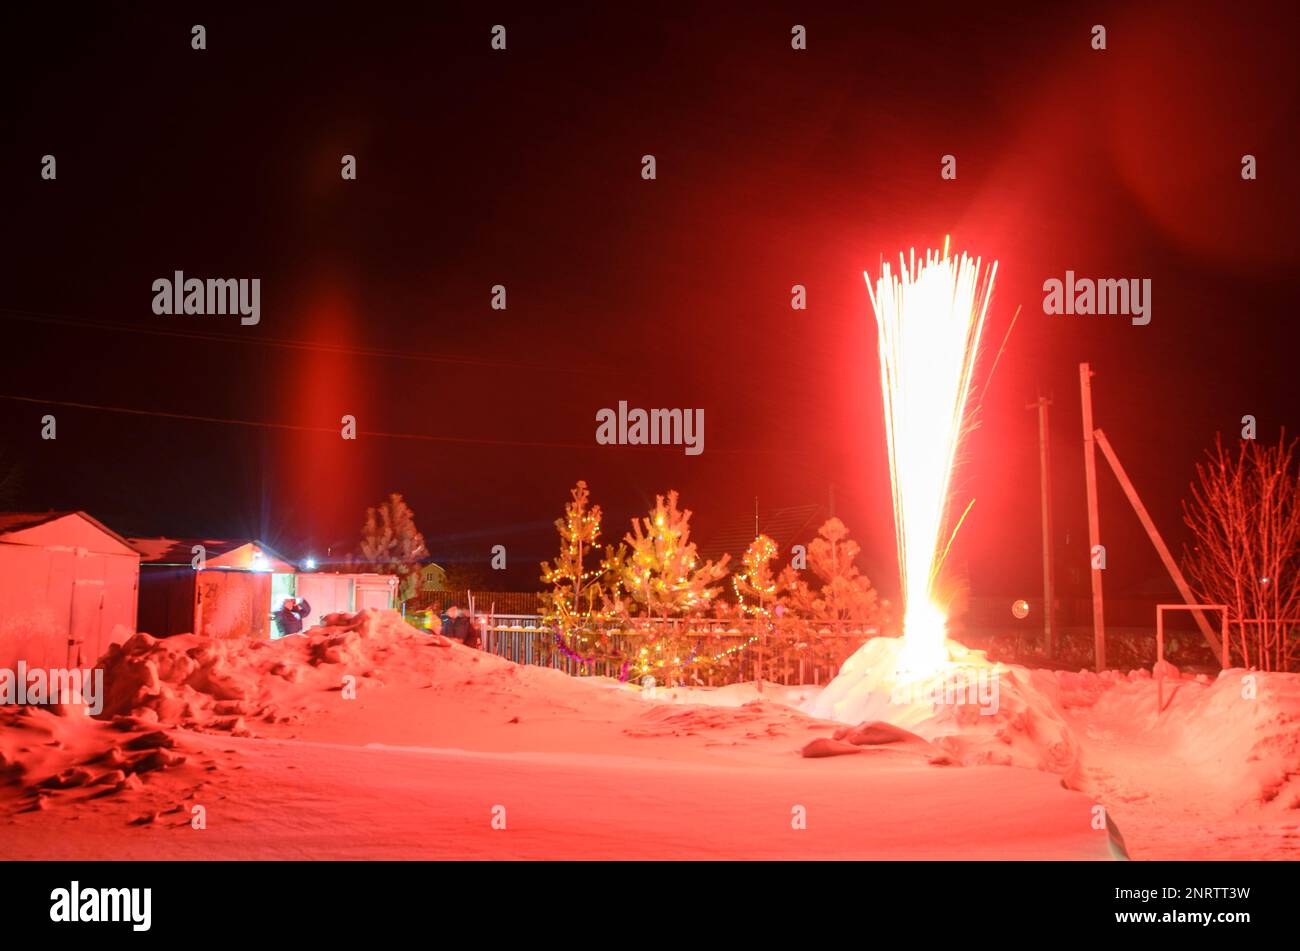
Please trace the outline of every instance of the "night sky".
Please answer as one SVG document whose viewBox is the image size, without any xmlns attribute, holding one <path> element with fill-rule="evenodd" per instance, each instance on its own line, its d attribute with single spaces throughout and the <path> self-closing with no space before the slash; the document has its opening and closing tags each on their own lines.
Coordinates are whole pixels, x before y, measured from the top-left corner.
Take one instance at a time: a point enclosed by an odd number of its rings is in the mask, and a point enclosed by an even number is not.
<svg viewBox="0 0 1300 951">
<path fill-rule="evenodd" d="M 355 544 L 366 506 L 401 491 L 438 558 L 487 562 L 491 545 L 506 545 L 510 568 L 500 586 L 533 591 L 571 484 L 586 478 L 613 540 L 666 489 L 678 488 L 702 543 L 760 510 L 833 502 L 864 548 L 863 566 L 884 590 L 898 588 L 873 328 L 862 272 L 906 249 L 951 244 L 1000 262 L 990 341 L 995 351 L 1017 306 L 1024 308 L 983 398 L 958 492 L 977 499 L 952 558 L 968 568 L 975 594 L 1038 596 L 1041 580 L 1035 395 L 1051 396 L 1059 578 L 1065 596 L 1087 593 L 1087 549 L 1077 363 L 1093 363 L 1096 412 L 1161 529 L 1181 549 L 1180 499 L 1216 431 L 1237 439 L 1243 414 L 1257 416 L 1262 440 L 1297 427 L 1295 334 L 1297 65 L 1286 6 L 1174 3 L 1014 11 L 1007 5 L 812 4 L 567 5 L 546 16 L 526 7 L 355 4 L 264 10 L 257 5 L 98 4 L 84 11 L 3 11 L 4 148 L 0 156 L 4 227 L 0 457 L 14 472 L 0 509 L 84 509 L 121 533 L 261 538 L 291 558 Z M 705 452 L 596 446 L 594 413 L 623 399 L 642 407 L 703 407 Z M 261 323 L 243 328 L 236 317 L 154 315 L 151 282 L 178 269 L 193 277 L 261 278 Z M 1071 269 L 1082 277 L 1151 279 L 1153 320 L 1044 315 L 1042 283 Z M 1108 592 L 1173 590 L 1113 479 L 1100 473 Z M 356 415 L 362 438 L 347 443 L 337 435 L 341 415 Z M 507 286 L 508 310 L 489 308 L 491 285 Z M 341 155 L 357 156 L 357 181 L 340 179 Z M 791 25 L 807 26 L 808 50 L 791 50 Z M 794 283 L 808 287 L 808 310 L 790 309 Z M 490 49 L 490 28 L 506 25 L 508 50 Z M 1107 26 L 1107 50 L 1090 48 L 1092 24 Z M 956 156 L 957 180 L 940 179 L 941 155 Z M 1240 177 L 1245 153 L 1258 157 L 1258 181 Z M 40 439 L 43 414 L 57 416 L 57 440 Z M 40 179 L 42 155 L 56 155 L 57 180 Z M 190 49 L 194 23 L 207 27 L 207 50 Z M 657 156 L 657 180 L 641 180 L 644 153 Z"/>
</svg>

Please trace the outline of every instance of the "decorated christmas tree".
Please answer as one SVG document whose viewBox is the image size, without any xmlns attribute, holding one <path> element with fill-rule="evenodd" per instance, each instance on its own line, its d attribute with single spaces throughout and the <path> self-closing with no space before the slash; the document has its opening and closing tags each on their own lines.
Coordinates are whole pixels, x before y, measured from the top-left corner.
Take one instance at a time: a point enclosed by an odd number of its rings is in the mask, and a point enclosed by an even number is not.
<svg viewBox="0 0 1300 951">
<path fill-rule="evenodd" d="M 588 559 L 599 554 L 601 508 L 591 504 L 587 484 L 580 480 L 571 491 L 572 501 L 565 506 L 565 517 L 554 522 L 560 538 L 560 552 L 554 564 L 543 562 L 541 580 L 551 588 L 542 594 L 546 634 L 539 645 L 547 654 L 556 649 L 582 664 L 589 672 L 594 661 L 613 659 L 602 625 L 621 603 L 619 590 L 620 552 L 608 547 L 604 557 L 592 568 L 587 567 Z"/>
<path fill-rule="evenodd" d="M 778 555 L 777 545 L 768 535 L 760 534 L 748 547 L 742 559 L 744 570 L 733 573 L 732 580 L 738 604 L 746 615 L 767 618 L 771 616 L 778 595 L 779 587 L 770 562 Z"/>
<path fill-rule="evenodd" d="M 737 605 L 741 613 L 755 620 L 754 633 L 742 646 L 756 650 L 755 675 L 761 689 L 768 653 L 775 648 L 778 639 L 776 619 L 780 586 L 770 564 L 778 553 L 778 546 L 768 535 L 761 534 L 751 542 L 742 558 L 743 570 L 731 575 Z"/>
<path fill-rule="evenodd" d="M 646 517 L 632 520 L 633 530 L 624 537 L 630 550 L 622 581 L 634 600 L 643 606 L 649 615 L 659 618 L 698 613 L 706 609 L 719 592 L 717 584 L 727 573 L 727 554 L 717 564 L 709 560 L 700 566 L 695 544 L 690 541 L 690 510 L 678 509 L 678 495 L 674 489 L 666 496 L 656 496 L 656 508 Z"/>
<path fill-rule="evenodd" d="M 669 620 L 702 614 L 720 593 L 719 583 L 727 573 L 727 554 L 718 562 L 708 561 L 700 563 L 695 544 L 690 541 L 690 510 L 679 509 L 677 491 L 670 491 L 666 497 L 657 495 L 655 508 L 645 517 L 633 520 L 632 529 L 625 537 L 628 550 L 622 573 L 623 585 L 633 602 L 642 608 L 647 618 L 655 622 L 641 624 L 641 640 L 634 665 L 637 671 L 672 682 L 681 668 L 695 664 L 701 660 L 691 640 Z"/>
</svg>

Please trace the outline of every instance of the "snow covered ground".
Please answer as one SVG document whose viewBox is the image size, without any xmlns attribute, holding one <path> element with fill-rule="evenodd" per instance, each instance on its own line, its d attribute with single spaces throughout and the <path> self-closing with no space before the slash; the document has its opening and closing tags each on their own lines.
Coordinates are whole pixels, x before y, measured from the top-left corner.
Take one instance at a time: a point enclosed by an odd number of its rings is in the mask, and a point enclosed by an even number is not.
<svg viewBox="0 0 1300 951">
<path fill-rule="evenodd" d="M 1109 836 L 1097 826 L 1094 804 L 1104 803 L 1134 858 L 1300 857 L 1299 676 L 1259 675 L 1247 707 L 1238 670 L 1214 683 L 1179 682 L 1164 713 L 1155 712 L 1155 685 L 1148 679 L 1004 669 L 1021 687 L 1007 693 L 1002 715 L 972 721 L 969 711 L 902 724 L 921 737 L 903 742 L 856 746 L 831 737 L 844 725 L 811 714 L 822 691 L 773 685 L 643 691 L 639 687 L 518 665 L 409 628 L 390 612 L 368 612 L 303 636 L 268 642 L 136 637 L 104 659 L 109 696 L 103 720 L 33 708 L 0 711 L 0 854 L 13 858 L 1006 858 L 1110 859 Z M 801 756 L 811 740 L 857 755 Z"/>
</svg>

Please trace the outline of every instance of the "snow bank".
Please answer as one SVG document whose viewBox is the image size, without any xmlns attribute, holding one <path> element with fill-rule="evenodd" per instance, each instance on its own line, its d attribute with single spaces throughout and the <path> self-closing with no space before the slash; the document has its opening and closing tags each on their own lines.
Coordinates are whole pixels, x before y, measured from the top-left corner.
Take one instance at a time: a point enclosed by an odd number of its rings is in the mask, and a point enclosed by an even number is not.
<svg viewBox="0 0 1300 951">
<path fill-rule="evenodd" d="M 107 723 L 84 716 L 68 716 L 38 707 L 0 709 L 0 786 L 16 787 L 19 812 L 41 812 L 70 797 L 80 802 L 133 793 L 142 789 L 145 781 L 158 773 L 184 765 L 189 756 L 173 734 L 129 717 L 118 717 Z"/>
<path fill-rule="evenodd" d="M 1226 813 L 1252 807 L 1300 810 L 1300 675 L 1229 669 L 1212 682 L 1208 678 L 1165 680 L 1163 710 L 1158 709 L 1156 684 L 1148 677 L 1115 684 L 1097 698 L 1091 716 L 1099 722 L 1124 725 L 1130 732 L 1143 736 L 1160 752 L 1153 758 L 1152 769 L 1180 769 L 1197 797 L 1217 801 Z"/>
<path fill-rule="evenodd" d="M 989 662 L 983 652 L 970 650 L 952 641 L 947 642 L 952 661 L 937 673 L 920 679 L 898 674 L 901 638 L 872 638 L 850 657 L 823 691 L 801 708 L 810 715 L 854 725 L 880 720 L 910 730 L 964 765 L 1016 765 L 1068 774 L 1078 765 L 1078 745 L 1070 729 L 1051 700 L 1035 687 L 1028 670 Z"/>
<path fill-rule="evenodd" d="M 1169 663 L 1163 669 L 1164 710 L 1158 709 L 1159 686 L 1152 670 L 1080 672 L 1037 670 L 988 662 L 983 653 L 948 642 L 952 662 L 939 672 L 918 682 L 901 682 L 896 670 L 901 640 L 876 637 L 851 656 L 825 690 L 800 706 L 808 714 L 849 724 L 882 721 L 911 730 L 964 765 L 995 764 L 1026 766 L 1062 774 L 1074 789 L 1086 785 L 1081 767 L 1123 776 L 1114 787 L 1124 796 L 1168 795 L 1169 776 L 1195 789 L 1190 795 L 1226 814 L 1249 808 L 1300 809 L 1300 675 L 1228 670 L 1212 681 L 1204 675 L 1185 676 Z M 953 684 L 981 689 L 950 690 Z"/>
<path fill-rule="evenodd" d="M 373 682 L 380 664 L 437 667 L 429 651 L 450 652 L 452 641 L 413 629 L 395 612 L 370 609 L 353 616 L 332 615 L 323 626 L 279 640 L 215 639 L 192 635 L 160 639 L 138 632 L 121 644 L 113 644 L 96 665 L 104 669 L 105 703 L 97 719 L 90 719 L 83 704 L 54 708 L 26 707 L 0 710 L 0 786 L 17 786 L 22 811 L 41 811 L 60 799 L 92 790 L 91 799 L 139 791 L 151 774 L 186 764 L 185 730 L 252 736 L 250 722 L 283 723 L 301 722 L 323 691 L 338 690 L 344 673 Z"/>
<path fill-rule="evenodd" d="M 336 688 L 340 677 L 338 668 L 365 678 L 375 677 L 377 668 L 397 649 L 451 647 L 448 639 L 415 630 L 394 611 L 369 609 L 354 616 L 330 615 L 323 626 L 278 640 L 218 639 L 189 635 L 159 639 L 140 632 L 121 645 L 113 645 L 99 664 L 105 669 L 106 700 L 103 716 L 130 715 L 191 728 L 216 728 L 247 735 L 247 719 L 260 719 L 270 722 L 290 722 L 292 701 L 305 692 L 293 686 L 320 689 L 323 683 Z"/>
<path fill-rule="evenodd" d="M 97 838 L 84 855 L 205 855 L 211 841 L 225 841 L 221 855 L 464 855 L 467 841 L 485 857 L 500 855 L 502 837 L 465 838 L 479 800 L 465 790 L 523 789 L 512 816 L 541 828 L 528 855 L 644 854 L 651 857 L 756 855 L 996 857 L 1091 854 L 1090 802 L 1102 802 L 1150 858 L 1206 830 L 1191 852 L 1212 856 L 1233 833 L 1209 809 L 1240 809 L 1243 855 L 1250 856 L 1264 829 L 1274 838 L 1256 854 L 1290 857 L 1300 792 L 1300 676 L 1231 671 L 1212 681 L 1166 671 L 1164 711 L 1151 673 L 1033 671 L 989 662 L 984 654 L 950 644 L 953 662 L 933 677 L 910 681 L 896 676 L 899 641 L 879 637 L 862 646 L 827 688 L 743 684 L 726 687 L 656 689 L 521 665 L 412 628 L 393 612 L 366 611 L 278 641 L 134 637 L 104 656 L 106 707 L 99 720 L 40 709 L 0 710 L 0 820 L 11 837 L 23 834 L 27 855 L 71 855 L 92 832 Z M 762 830 L 772 814 L 811 797 L 818 813 L 815 849 L 774 839 Z M 204 838 L 138 836 L 124 825 L 183 827 L 196 800 L 223 813 Z M 273 787 L 281 809 L 315 808 L 309 852 L 266 801 Z M 959 820 L 973 802 L 1001 810 L 997 832 Z M 861 823 L 860 802 L 888 803 L 888 823 Z M 450 825 L 427 810 L 450 800 L 467 804 Z M 1031 771 L 932 768 L 957 764 L 1021 764 Z M 55 834 L 50 818 L 75 819 L 76 837 Z M 977 843 L 953 841 L 956 827 L 984 837 Z M 359 704 L 339 693 L 346 680 L 359 689 Z M 589 833 L 592 820 L 608 828 L 607 840 Z M 431 827 L 443 830 L 436 849 L 427 844 Z M 382 796 L 372 787 L 375 775 L 387 776 Z M 339 853 L 339 829 L 355 837 Z M 425 753 L 365 748 L 376 743 Z"/>
</svg>

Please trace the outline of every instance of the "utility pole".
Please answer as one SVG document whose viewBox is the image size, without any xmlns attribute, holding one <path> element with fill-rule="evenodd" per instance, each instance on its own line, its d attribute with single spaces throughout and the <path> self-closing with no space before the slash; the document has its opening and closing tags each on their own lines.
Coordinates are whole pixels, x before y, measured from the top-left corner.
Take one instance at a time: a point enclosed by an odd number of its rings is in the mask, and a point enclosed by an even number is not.
<svg viewBox="0 0 1300 951">
<path fill-rule="evenodd" d="M 1200 608 L 1176 561 L 1168 548 L 1104 432 L 1099 428 L 1094 435 L 1097 442 L 1164 565 L 1186 605 L 1194 609 Z M 1193 617 L 1216 657 L 1222 657 L 1222 642 L 1211 629 L 1201 610 L 1192 610 Z"/>
<path fill-rule="evenodd" d="M 1054 586 L 1054 566 L 1051 491 L 1049 425 L 1048 409 L 1052 400 L 1039 395 L 1035 403 L 1027 404 L 1027 409 L 1038 408 L 1038 434 L 1040 454 L 1040 488 L 1043 556 L 1044 636 L 1046 656 L 1050 659 L 1054 657 L 1055 611 Z"/>
<path fill-rule="evenodd" d="M 1095 441 L 1092 411 L 1090 378 L 1093 374 L 1087 362 L 1079 364 L 1088 514 L 1089 544 L 1094 633 L 1095 667 L 1098 672 L 1105 670 L 1105 638 L 1102 577 L 1098 561 L 1100 530 L 1096 478 Z"/>
</svg>

